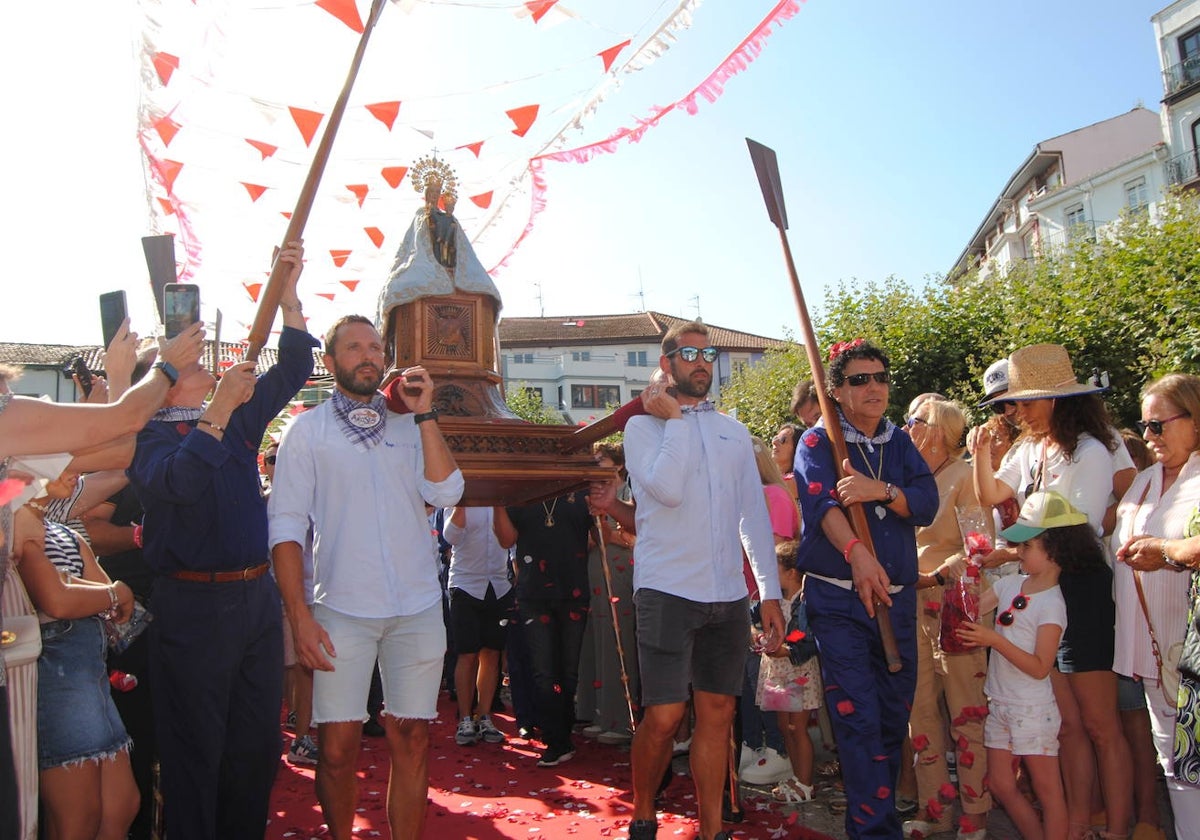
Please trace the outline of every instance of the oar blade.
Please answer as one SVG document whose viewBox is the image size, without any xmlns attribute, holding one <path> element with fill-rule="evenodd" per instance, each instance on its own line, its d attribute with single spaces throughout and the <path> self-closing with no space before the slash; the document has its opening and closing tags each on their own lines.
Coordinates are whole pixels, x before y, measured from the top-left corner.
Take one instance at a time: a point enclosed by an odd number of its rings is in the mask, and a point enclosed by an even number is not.
<svg viewBox="0 0 1200 840">
<path fill-rule="evenodd" d="M 782 186 L 775 150 L 746 137 L 747 144 L 763 195 L 770 220 L 782 231 L 788 228 Z"/>
</svg>

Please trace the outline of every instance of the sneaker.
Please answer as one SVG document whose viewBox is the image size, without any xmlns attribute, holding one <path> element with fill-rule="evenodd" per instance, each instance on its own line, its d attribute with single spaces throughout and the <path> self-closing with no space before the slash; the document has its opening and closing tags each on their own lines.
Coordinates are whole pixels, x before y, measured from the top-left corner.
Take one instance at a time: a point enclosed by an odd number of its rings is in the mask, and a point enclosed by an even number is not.
<svg viewBox="0 0 1200 840">
<path fill-rule="evenodd" d="M 763 748 L 751 748 L 747 745 L 743 744 L 739 764 L 739 777 L 743 774 L 746 769 L 756 763 L 759 759 L 763 757 Z"/>
<path fill-rule="evenodd" d="M 685 741 L 674 741 L 672 755 L 677 756 L 687 754 L 690 752 L 690 747 L 692 740 L 689 736 Z"/>
<path fill-rule="evenodd" d="M 553 767 L 568 761 L 574 757 L 574 750 L 570 748 L 561 751 L 554 748 L 547 748 L 537 762 L 537 767 Z"/>
<path fill-rule="evenodd" d="M 903 822 L 902 831 L 905 840 L 929 840 L 935 835 L 954 831 L 954 825 L 948 813 L 939 821 L 915 820 L 908 820 Z"/>
<path fill-rule="evenodd" d="M 596 737 L 597 743 L 608 745 L 620 745 L 629 744 L 632 739 L 632 735 L 627 731 L 621 731 L 612 730 L 602 732 Z"/>
<path fill-rule="evenodd" d="M 319 749 L 308 734 L 292 740 L 288 753 L 288 763 L 302 765 L 316 765 L 318 761 Z"/>
<path fill-rule="evenodd" d="M 478 738 L 488 743 L 506 743 L 506 735 L 496 727 L 488 715 L 485 715 L 480 718 L 476 729 Z"/>
<path fill-rule="evenodd" d="M 741 781 L 753 785 L 774 785 L 791 776 L 792 768 L 789 761 L 772 748 L 766 747 L 756 762 L 745 769 L 741 776 Z"/>
<path fill-rule="evenodd" d="M 479 740 L 480 734 L 478 726 L 471 717 L 465 717 L 461 719 L 455 734 L 455 740 L 458 745 L 462 746 L 473 745 Z"/>
<path fill-rule="evenodd" d="M 585 737 L 594 738 L 601 734 L 605 730 L 601 725 L 592 723 L 580 729 L 580 734 L 584 735 Z"/>
<path fill-rule="evenodd" d="M 288 728 L 294 729 L 296 725 L 297 721 L 296 715 L 294 711 L 289 711 L 286 718 L 286 724 Z"/>
</svg>

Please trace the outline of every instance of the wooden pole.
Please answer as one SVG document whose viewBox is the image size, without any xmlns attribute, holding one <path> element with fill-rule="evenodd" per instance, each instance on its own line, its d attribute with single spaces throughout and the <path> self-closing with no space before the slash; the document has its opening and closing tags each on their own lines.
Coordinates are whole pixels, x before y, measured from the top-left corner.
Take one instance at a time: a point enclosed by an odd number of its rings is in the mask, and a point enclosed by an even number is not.
<svg viewBox="0 0 1200 840">
<path fill-rule="evenodd" d="M 626 661 L 620 629 L 617 605 L 617 600 L 614 596 L 610 569 L 607 556 L 606 544 L 603 538 L 604 532 L 603 515 L 597 515 L 595 519 L 601 562 L 610 609 L 612 625 L 614 632 L 622 685 L 629 715 L 631 733 L 635 731 L 637 726 L 633 701 L 629 685 L 630 681 L 626 665 Z"/>
<path fill-rule="evenodd" d="M 305 225 L 310 214 L 313 203 L 351 92 L 363 59 L 369 38 L 387 0 L 374 0 L 342 90 L 329 116 L 312 164 L 279 249 L 286 248 L 288 243 L 302 239 Z M 282 294 L 286 275 L 293 267 L 276 259 L 267 282 L 261 292 L 258 308 L 249 336 L 249 345 L 244 357 L 246 361 L 256 361 L 270 334 Z"/>
<path fill-rule="evenodd" d="M 832 399 L 827 393 L 824 367 L 786 234 L 787 223 L 780 176 L 775 151 L 747 138 L 747 142 L 771 220 L 779 231 L 794 299 L 800 321 L 804 344 L 820 406 L 824 424 L 832 449 L 839 478 L 844 477 L 843 462 L 848 460 L 848 452 L 837 411 Z M 889 671 L 894 673 L 903 668 L 887 606 L 877 601 L 875 605 L 875 614 Z M 853 532 L 874 556 L 875 551 L 865 512 L 861 502 L 842 506 L 846 510 Z"/>
</svg>

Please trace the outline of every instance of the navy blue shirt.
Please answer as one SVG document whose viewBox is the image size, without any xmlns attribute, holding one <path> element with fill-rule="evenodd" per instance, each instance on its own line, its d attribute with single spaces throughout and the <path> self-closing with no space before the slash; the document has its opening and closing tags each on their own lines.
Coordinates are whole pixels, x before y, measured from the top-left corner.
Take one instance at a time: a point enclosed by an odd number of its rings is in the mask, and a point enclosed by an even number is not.
<svg viewBox="0 0 1200 840">
<path fill-rule="evenodd" d="M 891 439 L 884 445 L 875 444 L 873 454 L 864 446 L 848 444 L 849 461 L 857 471 L 894 485 L 904 492 L 910 512 L 910 517 L 902 518 L 891 509 L 877 502 L 867 502 L 864 507 L 877 558 L 893 584 L 908 585 L 917 581 L 916 527 L 930 524 L 938 512 L 939 496 L 935 480 L 927 464 L 907 435 L 893 426 Z M 804 432 L 796 449 L 795 477 L 803 520 L 803 533 L 797 564 L 800 571 L 849 580 L 853 575 L 840 547 L 831 544 L 821 526 L 825 513 L 839 505 L 830 492 L 836 487 L 837 471 L 826 429 L 819 426 Z"/>
<path fill-rule="evenodd" d="M 280 339 L 278 363 L 258 378 L 252 398 L 233 412 L 221 440 L 195 429 L 195 422 L 151 421 L 138 435 L 136 451 L 128 474 L 145 511 L 143 536 L 145 560 L 156 573 L 165 574 L 180 570 L 213 571 L 238 570 L 263 564 L 268 558 L 266 503 L 260 492 L 257 457 L 265 429 L 309 379 L 313 369 L 312 348 L 319 344 L 310 334 L 284 326 Z"/>
</svg>

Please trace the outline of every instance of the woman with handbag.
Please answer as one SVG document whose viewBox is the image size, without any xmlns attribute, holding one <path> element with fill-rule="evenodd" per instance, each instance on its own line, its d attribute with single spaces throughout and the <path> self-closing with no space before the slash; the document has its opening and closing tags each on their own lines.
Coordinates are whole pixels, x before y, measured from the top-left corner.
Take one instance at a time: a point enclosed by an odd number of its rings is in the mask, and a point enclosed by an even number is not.
<svg viewBox="0 0 1200 840">
<path fill-rule="evenodd" d="M 41 619 L 42 648 L 38 677 L 38 748 L 39 780 L 47 838 L 96 838 L 102 840 L 124 838 L 138 809 L 139 796 L 130 765 L 130 741 L 111 698 L 105 659 L 108 642 L 103 619 L 127 622 L 133 610 L 133 593 L 126 584 L 110 581 L 81 537 L 67 527 L 44 518 L 48 501 L 72 495 L 75 476 L 69 475 L 48 483 L 45 495 L 28 502 L 14 513 L 13 561 Z"/>
<path fill-rule="evenodd" d="M 1170 374 L 1148 385 L 1142 392 L 1140 428 L 1157 462 L 1137 476 L 1119 505 L 1112 545 L 1119 561 L 1114 570 L 1114 590 L 1117 606 L 1115 671 L 1123 675 L 1144 679 L 1156 750 L 1166 774 L 1169 795 L 1177 826 L 1200 827 L 1200 789 L 1173 777 L 1173 752 L 1179 679 L 1178 660 L 1188 623 L 1190 574 L 1170 554 L 1168 541 L 1185 537 L 1191 515 L 1200 501 L 1200 377 L 1186 374 Z"/>
<path fill-rule="evenodd" d="M 987 652 L 982 646 L 965 653 L 945 653 L 939 642 L 941 628 L 940 607 L 944 587 L 965 572 L 964 539 L 959 526 L 957 511 L 979 506 L 969 465 L 963 458 L 967 417 L 957 402 L 927 400 L 910 415 L 905 428 L 933 474 L 941 502 L 933 523 L 917 530 L 918 581 L 917 646 L 917 685 L 908 730 L 916 755 L 915 770 L 918 800 L 924 810 L 903 825 L 904 836 L 929 835 L 954 828 L 953 812 L 941 795 L 951 781 L 945 758 L 948 746 L 944 735 L 948 731 L 952 739 L 949 749 L 956 750 L 958 792 L 964 815 L 959 823 L 958 840 L 983 840 L 992 799 L 986 787 L 987 763 L 982 729 L 987 704 L 983 690 L 983 675 L 987 669 Z M 980 520 L 991 523 L 980 507 Z M 939 701 L 944 697 L 949 721 Z"/>
<path fill-rule="evenodd" d="M 992 401 L 1014 401 L 1022 435 L 996 473 L 990 465 L 991 436 L 983 431 L 976 437 L 974 480 L 982 504 L 992 506 L 1014 497 L 1021 504 L 1036 490 L 1055 490 L 1068 499 L 1100 536 L 1115 480 L 1125 487 L 1126 471 L 1115 472 L 1114 454 L 1128 460 L 1099 396 L 1100 385 L 1077 382 L 1068 352 L 1058 344 L 1038 344 L 1019 349 L 1009 357 L 1009 390 Z M 1126 837 L 1133 814 L 1131 754 L 1118 713 L 1117 677 L 1113 670 L 1115 619 L 1111 571 L 1106 567 L 1061 575 L 1059 583 L 1066 603 L 1068 619 L 1051 679 L 1062 720 L 1060 758 L 1069 814 L 1071 840 L 1086 836 L 1092 824 L 1092 795 L 1098 775 L 1103 798 L 1107 837 Z"/>
</svg>

